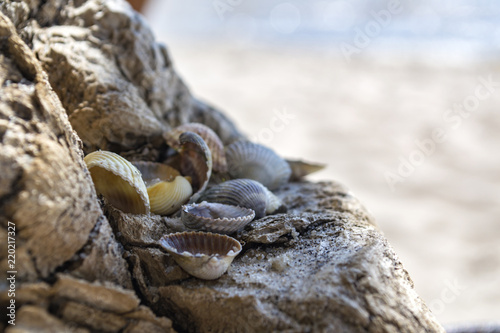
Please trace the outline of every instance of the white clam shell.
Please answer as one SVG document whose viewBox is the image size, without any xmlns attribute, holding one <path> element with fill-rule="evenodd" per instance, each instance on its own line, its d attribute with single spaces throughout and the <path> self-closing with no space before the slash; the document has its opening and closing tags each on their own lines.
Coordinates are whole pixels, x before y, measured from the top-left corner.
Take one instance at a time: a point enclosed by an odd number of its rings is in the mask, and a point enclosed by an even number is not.
<svg viewBox="0 0 500 333">
<path fill-rule="evenodd" d="M 228 166 L 228 171 L 232 178 L 247 178 L 256 180 L 271 190 L 274 190 L 287 183 L 291 174 L 291 170 L 289 164 L 272 150 L 262 145 L 253 143 L 245 140 L 241 140 L 233 143 L 226 147 L 226 155 Z"/>
<path fill-rule="evenodd" d="M 128 161 L 119 155 L 115 153 L 107 151 L 96 151 L 85 156 L 84 160 L 90 172 L 97 192 L 103 195 L 110 204 L 126 213 L 141 214 L 148 214 L 150 211 L 150 204 L 146 186 L 138 169 Z"/>
<path fill-rule="evenodd" d="M 241 244 L 235 239 L 225 235 L 211 233 L 197 232 L 183 232 L 179 233 L 167 234 L 160 239 L 159 243 L 187 273 L 198 278 L 208 280 L 213 280 L 218 278 L 225 273 L 235 257 L 241 252 L 242 248 Z"/>
<path fill-rule="evenodd" d="M 252 209 L 236 206 L 217 203 L 209 203 L 205 201 L 200 203 L 187 205 L 182 207 L 182 211 L 181 218 L 185 226 L 192 229 L 200 230 L 218 233 L 229 234 L 233 233 L 242 229 L 255 218 L 255 213 Z"/>
</svg>

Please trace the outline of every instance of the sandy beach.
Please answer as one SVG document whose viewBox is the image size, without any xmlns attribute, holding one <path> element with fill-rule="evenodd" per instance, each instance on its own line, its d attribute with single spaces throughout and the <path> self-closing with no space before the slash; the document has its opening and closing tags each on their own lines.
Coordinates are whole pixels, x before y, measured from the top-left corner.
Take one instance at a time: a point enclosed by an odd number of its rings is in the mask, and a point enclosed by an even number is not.
<svg viewBox="0 0 500 333">
<path fill-rule="evenodd" d="M 337 53 L 326 49 L 184 39 L 159 31 L 158 38 L 167 44 L 176 68 L 195 95 L 226 112 L 249 137 L 271 147 L 284 156 L 326 163 L 327 169 L 313 176 L 311 180 L 335 180 L 347 185 L 373 213 L 379 226 L 397 252 L 414 281 L 416 289 L 443 325 L 449 324 L 496 321 L 500 312 L 500 157 L 498 152 L 500 141 L 500 63 L 481 60 L 455 61 L 417 55 L 363 53 L 349 62 Z"/>
</svg>

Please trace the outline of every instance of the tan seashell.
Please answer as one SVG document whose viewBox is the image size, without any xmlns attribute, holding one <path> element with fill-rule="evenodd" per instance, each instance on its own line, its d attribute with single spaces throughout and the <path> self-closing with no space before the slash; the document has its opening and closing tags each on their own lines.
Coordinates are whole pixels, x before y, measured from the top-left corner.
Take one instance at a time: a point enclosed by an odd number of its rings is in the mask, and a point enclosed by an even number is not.
<svg viewBox="0 0 500 333">
<path fill-rule="evenodd" d="M 167 234 L 160 239 L 159 243 L 187 273 L 198 278 L 208 280 L 213 280 L 218 278 L 225 273 L 235 257 L 241 252 L 242 247 L 240 243 L 235 239 L 225 235 L 211 233 L 197 232 L 183 232 L 179 233 Z"/>
<path fill-rule="evenodd" d="M 168 145 L 177 150 L 180 148 L 179 138 L 182 133 L 187 132 L 192 132 L 197 134 L 205 141 L 211 152 L 213 163 L 213 170 L 217 172 L 223 173 L 227 172 L 227 164 L 224 149 L 224 145 L 216 133 L 212 129 L 205 125 L 200 123 L 188 123 L 179 126 L 164 134 L 164 138 L 166 139 Z"/>
<path fill-rule="evenodd" d="M 179 210 L 184 203 L 192 196 L 192 188 L 189 180 L 184 177 L 180 176 L 179 171 L 167 165 L 161 163 L 140 161 L 131 163 L 138 168 L 147 187 L 150 203 L 152 213 L 160 215 L 169 215 Z"/>
<path fill-rule="evenodd" d="M 212 171 L 212 158 L 210 150 L 205 142 L 198 134 L 191 132 L 185 132 L 180 135 L 179 140 L 181 147 L 179 152 L 181 156 L 181 171 L 183 175 L 191 177 L 192 181 L 193 192 L 195 192 L 195 197 L 207 187 Z"/>
<path fill-rule="evenodd" d="M 128 161 L 119 155 L 108 151 L 96 151 L 85 156 L 84 160 L 90 172 L 97 192 L 103 195 L 110 204 L 126 213 L 141 214 L 148 214 L 150 211 L 150 204 L 146 186 L 138 169 Z"/>
<path fill-rule="evenodd" d="M 276 189 L 288 182 L 291 174 L 291 169 L 287 162 L 272 150 L 262 145 L 253 143 L 245 140 L 240 140 L 229 145 L 226 149 L 226 155 L 228 166 L 228 172 L 234 178 L 244 178 L 253 179 L 259 182 L 271 190 Z"/>
<path fill-rule="evenodd" d="M 284 207 L 276 196 L 264 186 L 255 180 L 247 179 L 234 179 L 216 185 L 202 193 L 198 200 L 199 201 L 215 202 L 248 208 L 255 211 L 255 218 L 259 219 L 267 214 L 273 213 L 278 209 L 284 210 Z"/>
<path fill-rule="evenodd" d="M 325 164 L 313 163 L 308 162 L 299 160 L 286 160 L 290 167 L 292 172 L 291 174 L 290 181 L 297 181 L 310 174 L 322 170 L 327 166 Z"/>
<path fill-rule="evenodd" d="M 181 217 L 183 222 L 186 227 L 193 229 L 226 234 L 230 234 L 242 229 L 255 218 L 255 213 L 252 209 L 236 206 L 217 203 L 209 203 L 204 201 L 200 203 L 187 205 L 182 207 L 182 213 Z"/>
</svg>

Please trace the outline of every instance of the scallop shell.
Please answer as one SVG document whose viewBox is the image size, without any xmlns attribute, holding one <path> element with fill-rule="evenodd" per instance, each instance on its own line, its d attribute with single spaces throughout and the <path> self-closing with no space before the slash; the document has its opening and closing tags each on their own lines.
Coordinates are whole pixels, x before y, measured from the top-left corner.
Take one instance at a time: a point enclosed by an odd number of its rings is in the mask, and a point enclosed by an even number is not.
<svg viewBox="0 0 500 333">
<path fill-rule="evenodd" d="M 226 148 L 226 155 L 229 174 L 234 178 L 248 178 L 258 181 L 271 190 L 276 189 L 288 182 L 291 174 L 291 169 L 287 162 L 272 150 L 262 145 L 243 140 L 240 140 L 233 143 Z"/>
<path fill-rule="evenodd" d="M 252 209 L 236 206 L 217 203 L 210 203 L 203 201 L 202 203 L 186 205 L 182 207 L 182 213 L 181 217 L 184 224 L 188 228 L 226 234 L 230 234 L 242 229 L 255 218 L 255 213 Z"/>
<path fill-rule="evenodd" d="M 240 243 L 235 239 L 225 235 L 211 233 L 197 232 L 182 232 L 165 235 L 159 241 L 160 245 L 171 254 L 174 259 L 187 273 L 198 278 L 208 280 L 213 280 L 218 278 L 225 273 L 235 257 L 241 252 L 242 247 Z"/>
<path fill-rule="evenodd" d="M 185 132 L 180 135 L 179 141 L 181 145 L 180 151 L 181 159 L 181 171 L 184 176 L 191 176 L 193 191 L 197 194 L 203 191 L 206 187 L 210 178 L 212 170 L 212 158 L 210 150 L 205 142 L 198 134 L 191 132 Z"/>
<path fill-rule="evenodd" d="M 308 162 L 299 160 L 286 160 L 290 167 L 292 172 L 291 174 L 290 181 L 297 181 L 310 174 L 322 170 L 327 166 L 325 164 L 313 163 Z"/>
<path fill-rule="evenodd" d="M 199 197 L 198 201 L 203 201 L 220 203 L 243 207 L 251 209 L 255 211 L 255 218 L 258 219 L 266 215 L 266 211 L 272 213 L 275 207 L 281 207 L 281 201 L 264 186 L 255 180 L 247 179 L 234 179 L 219 184 L 207 190 Z"/>
<path fill-rule="evenodd" d="M 85 156 L 84 160 L 90 172 L 97 192 L 103 195 L 110 204 L 126 213 L 141 214 L 148 214 L 150 210 L 150 204 L 146 186 L 138 169 L 128 161 L 119 155 L 108 151 L 96 151 Z"/>
<path fill-rule="evenodd" d="M 166 139 L 168 145 L 177 150 L 180 148 L 179 138 L 182 133 L 190 131 L 197 134 L 205 141 L 211 152 L 213 161 L 213 171 L 224 173 L 227 172 L 227 164 L 224 149 L 224 145 L 216 133 L 212 129 L 205 125 L 200 123 L 188 123 L 179 126 L 164 134 L 164 138 Z"/>
</svg>

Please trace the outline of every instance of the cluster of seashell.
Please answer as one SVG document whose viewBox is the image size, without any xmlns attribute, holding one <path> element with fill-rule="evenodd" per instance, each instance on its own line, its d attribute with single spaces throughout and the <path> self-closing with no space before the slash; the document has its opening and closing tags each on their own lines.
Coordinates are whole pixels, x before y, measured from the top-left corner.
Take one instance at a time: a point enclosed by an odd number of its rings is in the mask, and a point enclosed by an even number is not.
<svg viewBox="0 0 500 333">
<path fill-rule="evenodd" d="M 292 179 L 298 179 L 324 167 L 299 161 L 286 161 L 269 148 L 246 140 L 239 140 L 225 147 L 215 132 L 203 124 L 189 122 L 164 134 L 167 144 L 177 152 L 163 163 L 153 162 L 130 162 L 119 155 L 108 151 L 96 151 L 87 155 L 85 159 L 96 189 L 110 204 L 126 213 L 139 214 L 179 215 L 185 227 L 193 231 L 165 235 L 159 243 L 185 271 L 194 276 L 203 279 L 215 279 L 220 277 L 227 269 L 236 255 L 241 251 L 241 244 L 235 239 L 226 235 L 240 231 L 253 220 L 269 214 L 285 212 L 286 208 L 272 190 L 276 190 Z"/>
</svg>

